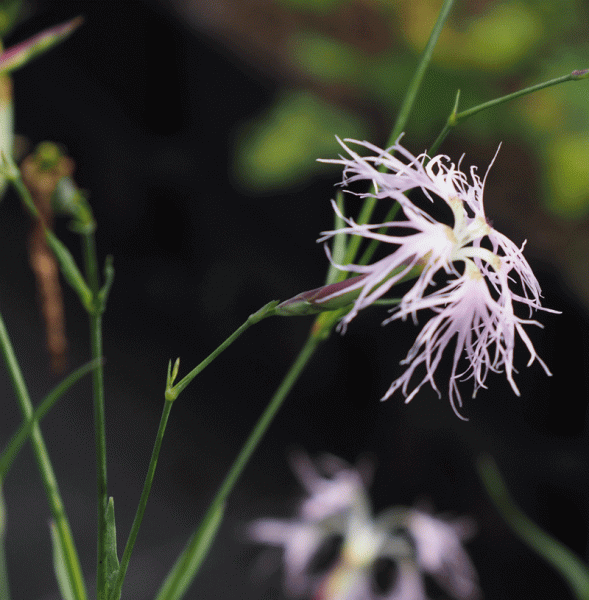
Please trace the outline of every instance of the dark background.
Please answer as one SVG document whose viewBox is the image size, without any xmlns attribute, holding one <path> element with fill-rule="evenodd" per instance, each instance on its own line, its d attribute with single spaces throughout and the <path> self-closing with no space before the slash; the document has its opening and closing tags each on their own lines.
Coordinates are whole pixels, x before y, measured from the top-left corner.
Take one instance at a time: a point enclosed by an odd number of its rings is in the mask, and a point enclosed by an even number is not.
<svg viewBox="0 0 589 600">
<path fill-rule="evenodd" d="M 8 45 L 80 13 L 87 22 L 68 41 L 14 74 L 16 129 L 32 145 L 47 139 L 64 144 L 77 164 L 76 182 L 88 191 L 98 225 L 97 241 L 100 258 L 114 254 L 116 277 L 104 321 L 104 340 L 110 495 L 114 496 L 120 547 L 124 547 L 142 485 L 162 407 L 167 360 L 181 356 L 181 375 L 193 367 L 263 304 L 321 285 L 327 263 L 315 237 L 333 222 L 329 202 L 336 179 L 330 176 L 269 196 L 246 195 L 231 178 L 229 166 L 237 127 L 269 104 L 282 85 L 277 78 L 235 58 L 221 42 L 190 27 L 162 2 L 39 2 L 33 15 L 6 41 Z M 480 531 L 470 547 L 487 599 L 568 597 L 561 580 L 513 536 L 494 511 L 475 474 L 474 461 L 482 450 L 494 454 L 518 502 L 536 521 L 578 553 L 586 557 L 588 512 L 587 481 L 587 315 L 554 270 L 531 257 L 548 305 L 564 315 L 539 315 L 546 328 L 529 333 L 555 376 L 547 379 L 537 364 L 526 370 L 524 349 L 518 354 L 520 398 L 515 396 L 502 376 L 489 376 L 489 389 L 471 400 L 464 385 L 466 423 L 457 419 L 446 401 L 425 390 L 408 406 L 398 397 L 379 403 L 417 331 L 411 323 L 379 328 L 384 313 L 368 310 L 353 322 L 344 338 L 336 334 L 323 345 L 297 384 L 233 493 L 222 530 L 188 598 L 278 598 L 278 580 L 251 583 L 250 573 L 257 549 L 242 540 L 241 529 L 246 520 L 266 515 L 287 516 L 299 491 L 286 463 L 288 450 L 300 446 L 312 454 L 331 452 L 353 462 L 360 453 L 373 452 L 378 464 L 373 497 L 376 510 L 425 498 L 438 510 L 474 516 Z M 252 328 L 195 380 L 174 405 L 142 531 L 139 536 L 123 597 L 137 600 L 152 596 L 192 531 L 242 443 L 303 344 L 311 319 L 270 319 Z M 90 384 L 86 379 L 70 391 L 42 424 L 91 590 L 95 565 L 94 452 Z M 56 383 L 44 346 L 44 326 L 35 301 L 35 282 L 27 262 L 26 243 L 30 222 L 11 191 L 1 203 L 0 306 L 35 403 Z M 5 482 L 10 583 L 15 598 L 58 598 L 50 557 L 49 510 L 29 447 L 25 448 Z M 87 320 L 74 295 L 64 288 L 71 367 L 88 360 Z M 3 405 L 0 433 L 3 444 L 21 421 L 6 373 L 1 374 Z M 55 230 L 79 259 L 79 239 L 59 220 Z"/>
</svg>

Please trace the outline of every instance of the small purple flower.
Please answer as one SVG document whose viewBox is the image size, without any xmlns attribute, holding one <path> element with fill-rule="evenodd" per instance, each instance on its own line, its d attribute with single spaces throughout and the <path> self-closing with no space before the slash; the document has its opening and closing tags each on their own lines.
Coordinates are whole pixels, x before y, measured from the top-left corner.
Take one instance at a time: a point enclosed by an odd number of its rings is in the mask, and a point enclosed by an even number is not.
<svg viewBox="0 0 589 600">
<path fill-rule="evenodd" d="M 402 364 L 407 365 L 405 373 L 392 383 L 383 400 L 400 388 L 409 403 L 426 381 L 441 396 L 433 377 L 447 346 L 456 340 L 449 386 L 449 398 L 456 415 L 462 404 L 457 381 L 470 378 L 474 381 L 474 395 L 485 383 L 488 372 L 504 372 L 514 392 L 520 395 L 514 380 L 513 354 L 517 335 L 522 339 L 530 354 L 530 365 L 536 358 L 548 376 L 552 373 L 537 355 L 523 325 L 542 326 L 537 321 L 518 317 L 514 311 L 514 302 L 527 306 L 530 317 L 534 310 L 557 312 L 542 307 L 540 286 L 520 248 L 489 224 L 483 206 L 484 179 L 480 179 L 474 166 L 470 170 L 470 178 L 443 155 L 428 158 L 425 153 L 415 157 L 398 143 L 388 152 L 366 142 L 345 140 L 370 149 L 374 154 L 363 158 L 340 140 L 350 157 L 322 161 L 344 165 L 342 186 L 358 181 L 372 182 L 373 192 L 356 194 L 361 197 L 388 198 L 399 202 L 404 219 L 383 223 L 361 225 L 343 215 L 332 201 L 335 212 L 346 222 L 343 228 L 323 232 L 318 241 L 325 241 L 339 234 L 354 235 L 392 245 L 394 249 L 388 256 L 370 265 L 336 264 L 326 248 L 329 259 L 339 269 L 363 275 L 344 290 L 360 290 L 353 307 L 340 323 L 339 328 L 342 333 L 359 311 L 371 305 L 396 285 L 414 276 L 414 282 L 383 324 L 410 316 L 416 324 L 418 311 L 428 309 L 435 314 L 424 326 Z M 413 189 L 420 189 L 426 197 L 425 206 L 444 205 L 451 210 L 451 223 L 441 223 L 405 195 Z M 425 375 L 414 388 L 410 381 L 419 366 L 425 367 Z M 336 290 L 315 303 L 333 300 L 342 292 Z M 380 173 L 378 167 L 385 167 L 388 172 Z M 387 228 L 390 232 L 380 233 L 380 228 Z M 458 364 L 465 360 L 465 369 Z"/>
<path fill-rule="evenodd" d="M 308 495 L 301 504 L 296 518 L 288 520 L 276 519 L 261 519 L 250 524 L 248 533 L 252 539 L 262 543 L 283 548 L 283 567 L 286 592 L 293 597 L 308 597 L 314 600 L 427 600 L 424 576 L 428 575 L 450 596 L 459 600 L 474 600 L 481 597 L 476 571 L 462 545 L 463 541 L 472 536 L 475 528 L 469 519 L 444 520 L 414 508 L 392 507 L 373 517 L 365 473 L 332 456 L 324 456 L 318 461 L 319 469 L 304 454 L 293 459 L 293 467 Z"/>
</svg>

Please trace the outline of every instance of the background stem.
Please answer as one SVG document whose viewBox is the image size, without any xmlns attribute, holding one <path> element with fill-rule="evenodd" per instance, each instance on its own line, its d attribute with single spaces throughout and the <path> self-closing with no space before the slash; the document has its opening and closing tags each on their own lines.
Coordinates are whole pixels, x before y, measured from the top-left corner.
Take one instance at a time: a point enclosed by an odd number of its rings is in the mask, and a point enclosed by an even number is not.
<svg viewBox="0 0 589 600">
<path fill-rule="evenodd" d="M 223 510 L 225 503 L 249 460 L 302 371 L 318 346 L 325 337 L 322 328 L 314 328 L 294 363 L 291 367 L 250 434 L 220 486 L 208 509 L 184 550 L 177 559 L 171 573 L 165 581 L 157 596 L 157 600 L 176 600 L 181 597 L 192 579 L 197 573 L 201 563 L 209 548 L 211 541 L 209 533 L 208 523 L 217 523 Z M 194 559 L 198 556 L 198 565 L 194 568 Z"/>
<path fill-rule="evenodd" d="M 101 362 L 92 373 L 93 401 L 96 457 L 97 516 L 97 599 L 106 600 L 107 595 L 106 576 L 106 556 L 107 552 L 106 527 L 106 513 L 108 500 L 107 493 L 107 468 L 103 368 Z M 95 244 L 94 231 L 82 233 L 82 241 L 86 278 L 94 299 L 94 310 L 89 312 L 91 356 L 94 361 L 102 358 L 102 307 L 97 306 L 97 302 L 99 291 L 98 267 Z"/>
<path fill-rule="evenodd" d="M 37 464 L 40 472 L 63 553 L 65 566 L 74 596 L 78 600 L 86 600 L 87 597 L 82 572 L 73 538 L 50 459 L 38 424 L 33 424 L 31 434 L 31 440 Z M 1 313 L 0 315 L 0 345 L 19 405 L 24 418 L 27 422 L 32 420 L 34 412 L 27 388 L 10 340 Z"/>
<path fill-rule="evenodd" d="M 455 0 L 444 0 L 437 20 L 433 28 L 418 65 L 409 84 L 387 143 L 387 148 L 393 145 L 404 130 L 427 68 L 431 60 L 434 48 Z M 357 221 L 361 225 L 369 222 L 376 205 L 376 198 L 366 197 Z M 357 255 L 362 240 L 362 236 L 351 236 L 343 264 L 353 263 Z M 343 281 L 349 274 L 345 271 L 341 271 L 337 281 Z M 384 171 L 385 167 L 381 166 L 379 170 Z"/>
<path fill-rule="evenodd" d="M 119 600 L 122 587 L 130 559 L 146 508 L 151 488 L 153 481 L 167 423 L 173 402 L 165 400 L 164 406 L 146 477 L 136 513 L 125 549 L 120 563 L 119 570 L 116 582 L 110 594 L 110 600 Z"/>
<path fill-rule="evenodd" d="M 442 130 L 428 151 L 430 157 L 434 155 L 452 129 L 460 123 L 465 120 L 481 111 L 488 109 L 540 90 L 549 87 L 568 81 L 578 80 L 577 71 L 563 76 L 516 91 L 512 93 L 480 104 L 459 113 L 457 112 L 455 107 Z"/>
</svg>

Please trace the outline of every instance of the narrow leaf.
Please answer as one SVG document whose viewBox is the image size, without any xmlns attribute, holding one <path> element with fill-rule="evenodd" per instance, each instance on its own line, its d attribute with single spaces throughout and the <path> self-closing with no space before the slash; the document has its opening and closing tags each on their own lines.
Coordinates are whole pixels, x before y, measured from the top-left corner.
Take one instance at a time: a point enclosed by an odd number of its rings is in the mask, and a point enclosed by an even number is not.
<svg viewBox="0 0 589 600">
<path fill-rule="evenodd" d="M 52 519 L 49 523 L 53 550 L 53 558 L 54 568 L 60 592 L 63 600 L 76 600 L 71 583 L 69 579 L 64 556 L 64 550 L 61 545 L 61 540 L 56 527 L 55 523 Z"/>
<path fill-rule="evenodd" d="M 567 547 L 551 536 L 525 515 L 512 499 L 495 461 L 489 456 L 482 456 L 478 462 L 478 471 L 488 493 L 500 514 L 520 539 L 545 560 L 563 577 L 578 600 L 589 600 L 589 569 L 585 563 Z"/>
<path fill-rule="evenodd" d="M 85 280 L 77 266 L 73 257 L 65 245 L 49 230 L 45 228 L 45 235 L 48 243 L 55 255 L 59 263 L 61 272 L 66 280 L 78 295 L 83 305 L 89 313 L 94 311 L 93 295 Z"/>
<path fill-rule="evenodd" d="M 0 455 L 0 480 L 5 477 L 18 453 L 28 438 L 33 428 L 34 424 L 40 422 L 42 419 L 71 386 L 102 363 L 102 359 L 90 361 L 78 368 L 70 374 L 63 380 L 46 396 L 35 410 L 31 418 L 25 421 L 14 435 L 4 451 Z"/>
<path fill-rule="evenodd" d="M 225 502 L 217 504 L 192 536 L 188 544 L 171 569 L 155 600 L 180 600 L 184 595 L 199 569 L 206 556 L 220 524 L 225 510 Z"/>
<path fill-rule="evenodd" d="M 116 530 L 114 508 L 114 499 L 110 496 L 108 503 L 106 513 L 106 567 L 107 587 L 109 596 L 112 589 L 117 579 L 119 570 L 119 562 L 117 552 Z"/>
</svg>

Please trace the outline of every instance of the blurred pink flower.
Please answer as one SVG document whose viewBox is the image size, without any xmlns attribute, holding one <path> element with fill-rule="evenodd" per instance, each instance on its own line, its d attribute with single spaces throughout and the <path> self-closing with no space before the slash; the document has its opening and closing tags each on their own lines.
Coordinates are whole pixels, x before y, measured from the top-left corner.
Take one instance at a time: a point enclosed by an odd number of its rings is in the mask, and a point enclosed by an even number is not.
<svg viewBox="0 0 589 600">
<path fill-rule="evenodd" d="M 323 161 L 344 165 L 343 186 L 358 181 L 372 182 L 373 192 L 356 194 L 361 197 L 388 198 L 398 202 L 405 218 L 383 223 L 361 225 L 344 216 L 333 201 L 334 210 L 346 225 L 342 228 L 323 232 L 318 241 L 325 241 L 339 234 L 353 235 L 393 245 L 394 251 L 370 265 L 335 264 L 326 245 L 329 260 L 339 269 L 363 275 L 351 284 L 315 301 L 320 304 L 355 289 L 360 291 L 352 309 L 341 321 L 339 328 L 343 332 L 359 311 L 371 305 L 399 283 L 415 277 L 414 282 L 383 324 L 410 316 L 416 324 L 418 311 L 429 309 L 435 314 L 424 326 L 402 364 L 407 365 L 405 373 L 393 382 L 383 400 L 400 388 L 409 402 L 426 382 L 440 395 L 433 377 L 444 352 L 452 340 L 456 340 L 449 386 L 449 398 L 456 415 L 462 403 L 457 381 L 470 378 L 474 380 L 474 395 L 484 384 L 489 371 L 504 372 L 514 392 L 520 395 L 514 380 L 513 354 L 517 335 L 522 339 L 530 354 L 528 365 L 537 359 L 547 375 L 551 374 L 547 366 L 537 355 L 523 325 L 542 326 L 537 321 L 518 317 L 514 311 L 514 302 L 527 306 L 530 316 L 535 309 L 556 312 L 542 307 L 540 286 L 520 248 L 489 224 L 482 205 L 485 180 L 480 179 L 474 166 L 470 170 L 470 178 L 442 154 L 429 159 L 425 153 L 415 157 L 398 143 L 388 152 L 366 142 L 346 140 L 367 148 L 375 154 L 363 158 L 340 140 L 349 157 Z M 417 187 L 426 195 L 425 207 L 440 205 L 451 216 L 449 224 L 441 222 L 404 195 Z M 420 364 L 425 368 L 425 376 L 409 391 L 412 377 Z M 464 370 L 458 367 L 463 358 L 467 361 Z M 441 276 L 445 279 L 445 286 L 437 287 Z M 379 233 L 380 228 L 387 228 L 391 233 Z M 377 167 L 385 167 L 388 172 L 381 173 Z"/>
<path fill-rule="evenodd" d="M 301 504 L 297 517 L 293 519 L 261 519 L 250 524 L 249 535 L 255 541 L 283 548 L 283 567 L 286 593 L 294 597 L 309 597 L 315 600 L 427 600 L 424 577 L 428 575 L 450 596 L 459 600 L 473 600 L 480 597 L 476 572 L 462 545 L 462 541 L 472 536 L 474 528 L 469 519 L 446 521 L 415 509 L 403 507 L 392 507 L 373 517 L 367 490 L 367 479 L 361 472 L 336 457 L 324 456 L 318 461 L 319 469 L 303 454 L 293 460 L 294 470 L 308 494 Z"/>
</svg>

